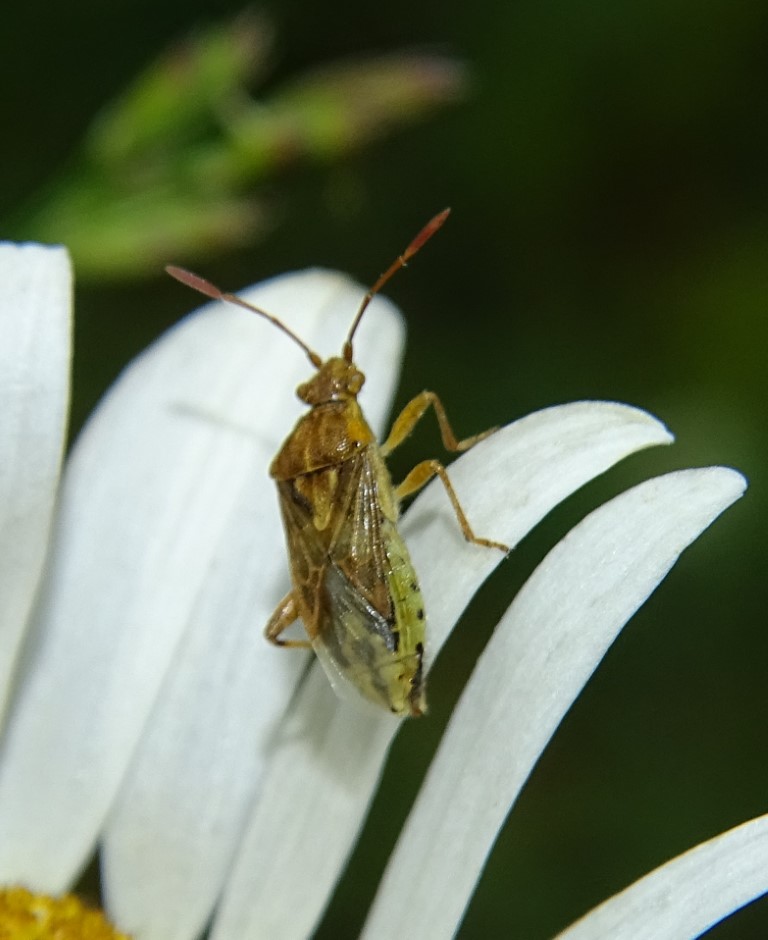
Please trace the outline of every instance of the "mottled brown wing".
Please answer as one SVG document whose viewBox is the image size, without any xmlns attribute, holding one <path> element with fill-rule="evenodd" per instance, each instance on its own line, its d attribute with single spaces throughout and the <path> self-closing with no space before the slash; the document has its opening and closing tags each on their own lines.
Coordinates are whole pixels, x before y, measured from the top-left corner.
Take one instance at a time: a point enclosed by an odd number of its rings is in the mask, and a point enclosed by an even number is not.
<svg viewBox="0 0 768 940">
<path fill-rule="evenodd" d="M 390 580 L 393 564 L 391 552 L 401 540 L 397 531 L 397 510 L 393 494 L 391 479 L 384 463 L 374 448 L 367 448 L 365 452 L 353 462 L 359 465 L 351 472 L 345 488 L 346 511 L 340 512 L 329 554 L 349 583 L 352 590 L 366 601 L 390 626 L 394 625 L 395 615 Z"/>
<path fill-rule="evenodd" d="M 332 578 L 333 595 L 343 594 L 342 585 L 354 596 L 348 603 L 357 604 L 361 598 L 387 622 L 393 622 L 394 610 L 388 583 L 392 565 L 388 551 L 396 521 L 387 517 L 393 514 L 390 479 L 382 461 L 367 448 L 361 454 L 334 467 L 321 470 L 294 480 L 281 481 L 278 486 L 294 585 L 301 596 L 300 605 L 319 628 L 317 602 L 318 590 L 325 587 L 331 565 L 338 569 L 339 576 Z M 305 622 L 311 636 L 314 624 Z M 329 513 L 324 507 L 327 502 L 333 507 Z"/>
<path fill-rule="evenodd" d="M 364 696 L 398 714 L 420 714 L 425 709 L 422 670 L 424 631 L 423 603 L 408 553 L 397 529 L 396 512 L 389 476 L 378 453 L 368 450 L 339 465 L 278 483 L 298 612 L 318 656 L 334 686 L 343 695 L 348 683 Z"/>
</svg>

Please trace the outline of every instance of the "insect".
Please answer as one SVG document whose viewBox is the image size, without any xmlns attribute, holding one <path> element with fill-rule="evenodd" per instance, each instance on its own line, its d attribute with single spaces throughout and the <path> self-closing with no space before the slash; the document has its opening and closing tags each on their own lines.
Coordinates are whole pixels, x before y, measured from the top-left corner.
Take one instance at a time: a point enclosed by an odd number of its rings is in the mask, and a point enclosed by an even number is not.
<svg viewBox="0 0 768 940">
<path fill-rule="evenodd" d="M 341 353 L 324 361 L 276 317 L 188 271 L 170 265 L 167 270 L 173 277 L 209 297 L 236 304 L 269 320 L 300 346 L 317 372 L 297 389 L 297 396 L 309 406 L 273 459 L 269 472 L 277 485 L 293 584 L 264 628 L 267 640 L 282 647 L 312 647 L 337 691 L 345 693 L 350 686 L 367 699 L 399 716 L 420 716 L 426 711 L 424 666 L 425 612 L 417 577 L 398 527 L 399 502 L 419 490 L 436 475 L 442 480 L 464 537 L 472 543 L 507 552 L 508 546 L 474 535 L 443 465 L 433 458 L 419 463 L 394 487 L 384 460 L 407 437 L 430 406 L 434 409 L 445 448 L 454 452 L 465 451 L 496 429 L 461 440 L 456 438 L 437 394 L 424 390 L 404 407 L 385 442 L 379 445 L 360 408 L 357 397 L 366 379 L 353 360 L 353 338 L 370 301 L 444 223 L 450 209 L 435 216 L 365 294 L 354 318 Z M 282 633 L 300 618 L 309 640 L 285 639 Z"/>
</svg>

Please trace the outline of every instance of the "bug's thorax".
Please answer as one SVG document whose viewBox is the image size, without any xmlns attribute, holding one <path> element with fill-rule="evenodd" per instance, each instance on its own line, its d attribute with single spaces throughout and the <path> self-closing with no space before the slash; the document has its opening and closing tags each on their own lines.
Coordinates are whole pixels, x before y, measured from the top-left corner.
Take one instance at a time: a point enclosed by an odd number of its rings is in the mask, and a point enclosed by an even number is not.
<svg viewBox="0 0 768 940">
<path fill-rule="evenodd" d="M 375 442 L 375 437 L 362 412 L 356 398 L 365 381 L 365 375 L 350 361 L 341 357 L 333 357 L 323 362 L 313 377 L 297 388 L 297 396 L 310 406 L 310 410 L 300 418 L 271 464 L 270 475 L 277 480 L 287 480 L 344 462 L 358 454 L 361 449 Z"/>
</svg>

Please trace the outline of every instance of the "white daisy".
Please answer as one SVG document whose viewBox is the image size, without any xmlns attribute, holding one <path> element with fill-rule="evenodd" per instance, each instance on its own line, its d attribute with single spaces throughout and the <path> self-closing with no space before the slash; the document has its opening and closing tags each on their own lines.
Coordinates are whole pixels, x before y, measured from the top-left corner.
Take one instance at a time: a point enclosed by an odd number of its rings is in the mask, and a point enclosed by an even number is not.
<svg viewBox="0 0 768 940">
<path fill-rule="evenodd" d="M 0 305 L 0 315 L 24 336 L 0 353 L 4 401 L 20 400 L 6 414 L 21 415 L 0 438 L 9 483 L 0 493 L 14 525 L 3 542 L 2 584 L 19 597 L 4 616 L 0 662 L 13 663 L 24 624 L 30 623 L 24 655 L 5 687 L 15 689 L 0 753 L 0 880 L 55 894 L 69 887 L 99 844 L 106 904 L 118 925 L 141 940 L 190 940 L 200 934 L 214 912 L 212 940 L 306 937 L 317 923 L 355 841 L 399 723 L 337 701 L 320 669 L 306 670 L 307 656 L 269 647 L 260 629 L 288 586 L 276 498 L 265 468 L 300 408 L 292 390 L 306 375 L 306 362 L 276 329 L 235 309 L 212 304 L 183 321 L 130 366 L 100 405 L 73 450 L 64 476 L 47 571 L 31 622 L 28 615 L 40 573 L 62 436 L 67 356 L 62 329 L 30 325 L 33 315 L 66 321 L 68 289 L 61 255 L 31 249 L 41 270 Z M 455 932 L 496 834 L 542 749 L 615 636 L 691 541 L 744 490 L 743 477 L 725 468 L 705 468 L 653 479 L 610 502 L 585 519 L 545 559 L 502 619 L 464 692 L 380 887 L 365 936 L 449 937 Z M 643 411 L 612 403 L 584 402 L 540 411 L 505 428 L 452 464 L 451 477 L 477 532 L 513 545 L 559 501 L 630 453 L 672 439 L 664 427 Z M 430 663 L 476 589 L 501 560 L 499 553 L 465 543 L 439 484 L 420 494 L 402 523 L 428 606 Z M 245 295 L 254 303 L 280 314 L 314 349 L 336 354 L 362 291 L 338 273 L 310 271 L 268 281 Z M 402 323 L 390 303 L 379 297 L 360 330 L 356 353 L 368 380 L 361 402 L 379 431 L 394 387 L 402 343 Z M 23 279 L 16 249 L 0 254 L 0 292 Z M 43 373 L 58 392 L 31 411 Z M 47 463 L 27 446 L 26 436 L 46 438 Z M 725 892 L 716 917 L 733 910 L 734 896 Z M 576 936 L 620 936 L 585 927 Z M 36 513 L 20 513 L 34 491 Z"/>
</svg>

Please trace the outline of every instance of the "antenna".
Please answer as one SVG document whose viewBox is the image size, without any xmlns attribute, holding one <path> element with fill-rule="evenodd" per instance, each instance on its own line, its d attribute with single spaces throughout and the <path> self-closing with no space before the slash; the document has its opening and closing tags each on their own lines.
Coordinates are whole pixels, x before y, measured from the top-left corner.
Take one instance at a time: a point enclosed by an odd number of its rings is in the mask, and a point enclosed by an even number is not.
<svg viewBox="0 0 768 940">
<path fill-rule="evenodd" d="M 397 271 L 401 269 L 442 226 L 450 213 L 450 208 L 446 208 L 429 221 L 421 230 L 404 251 L 378 279 L 366 294 L 356 314 L 343 347 L 343 356 L 347 361 L 352 362 L 352 340 L 364 313 L 373 298 Z"/>
<path fill-rule="evenodd" d="M 314 368 L 321 368 L 322 358 L 309 347 L 281 321 L 266 311 L 249 303 L 238 296 L 228 292 L 224 292 L 212 283 L 201 277 L 180 267 L 169 265 L 165 269 L 168 274 L 183 284 L 212 299 L 232 303 L 265 318 L 281 330 L 303 349 Z"/>
</svg>

